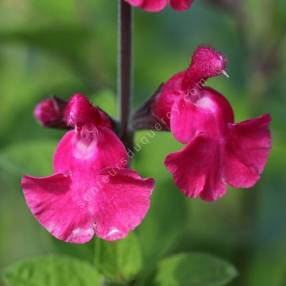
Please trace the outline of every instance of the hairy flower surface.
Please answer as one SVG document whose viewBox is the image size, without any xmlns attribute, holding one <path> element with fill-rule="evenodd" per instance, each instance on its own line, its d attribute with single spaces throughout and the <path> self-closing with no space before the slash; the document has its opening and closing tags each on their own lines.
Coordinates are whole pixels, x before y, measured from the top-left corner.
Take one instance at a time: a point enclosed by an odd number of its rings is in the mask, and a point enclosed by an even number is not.
<svg viewBox="0 0 286 286">
<path fill-rule="evenodd" d="M 109 121 L 94 107 L 88 101 L 84 96 L 77 94 L 70 99 L 64 111 L 64 117 L 67 124 L 75 129 L 68 131 L 60 141 L 57 147 L 54 157 L 54 172 L 52 176 L 39 178 L 28 176 L 22 178 L 22 187 L 26 201 L 31 211 L 42 226 L 58 239 L 74 243 L 84 243 L 90 241 L 94 235 L 106 240 L 115 240 L 124 238 L 129 232 L 139 225 L 149 209 L 151 192 L 154 186 L 154 179 L 143 179 L 134 171 L 128 169 L 128 157 L 125 147 L 109 127 Z"/>
<path fill-rule="evenodd" d="M 225 74 L 226 59 L 222 54 L 209 47 L 199 47 L 194 53 L 191 64 L 188 69 L 177 74 L 164 84 L 160 92 L 156 97 L 152 107 L 153 116 L 164 122 L 178 141 L 186 145 L 181 151 L 168 155 L 165 161 L 166 167 L 173 175 L 176 184 L 185 195 L 195 198 L 199 197 L 208 201 L 216 200 L 224 195 L 227 190 L 227 184 L 237 188 L 250 188 L 258 181 L 267 161 L 271 146 L 271 135 L 269 130 L 270 116 L 266 115 L 239 123 L 235 123 L 232 107 L 225 97 L 215 90 L 203 85 L 208 78 Z"/>
<path fill-rule="evenodd" d="M 173 9 L 177 11 L 181 11 L 186 10 L 190 8 L 193 2 L 193 0 L 126 0 L 130 5 L 141 8 L 148 12 L 158 12 L 162 10 L 169 4 Z"/>
</svg>

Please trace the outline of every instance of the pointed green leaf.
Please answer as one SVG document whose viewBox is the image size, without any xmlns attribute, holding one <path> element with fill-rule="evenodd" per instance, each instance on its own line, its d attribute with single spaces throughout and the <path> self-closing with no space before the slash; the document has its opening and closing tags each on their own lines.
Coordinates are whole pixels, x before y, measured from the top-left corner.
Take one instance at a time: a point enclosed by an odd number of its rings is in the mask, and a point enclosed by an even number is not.
<svg viewBox="0 0 286 286">
<path fill-rule="evenodd" d="M 130 233 L 127 238 L 120 241 L 113 242 L 109 242 L 97 239 L 95 249 L 95 263 L 97 268 L 104 276 L 112 281 L 120 283 L 126 282 L 131 280 L 138 274 L 141 269 L 142 265 L 142 259 L 140 246 L 137 238 L 134 233 Z"/>
<path fill-rule="evenodd" d="M 179 254 L 165 259 L 160 262 L 155 279 L 155 285 L 162 286 L 221 286 L 226 284 L 236 277 L 237 273 L 234 267 L 227 262 L 211 255 L 196 253 L 185 253 L 183 254 Z"/>
<path fill-rule="evenodd" d="M 3 279 L 6 286 L 62 286 L 66 285 L 73 286 L 89 286 L 100 285 L 101 281 L 100 275 L 96 271 L 91 265 L 83 261 L 69 257 L 59 256 L 47 256 L 27 260 L 17 263 L 4 270 Z"/>
</svg>

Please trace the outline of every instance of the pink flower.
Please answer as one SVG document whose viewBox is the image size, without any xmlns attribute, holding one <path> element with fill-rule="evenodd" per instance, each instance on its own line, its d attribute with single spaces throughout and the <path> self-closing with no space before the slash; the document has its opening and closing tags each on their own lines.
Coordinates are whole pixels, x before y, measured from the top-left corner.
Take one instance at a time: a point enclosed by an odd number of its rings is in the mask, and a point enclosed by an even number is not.
<svg viewBox="0 0 286 286">
<path fill-rule="evenodd" d="M 158 12 L 162 10 L 169 4 L 170 4 L 173 9 L 177 11 L 181 11 L 189 9 L 191 7 L 193 0 L 126 0 L 130 5 L 141 8 L 148 12 Z"/>
<path fill-rule="evenodd" d="M 124 238 L 128 233 L 141 223 L 149 208 L 151 192 L 154 186 L 154 179 L 143 179 L 134 171 L 127 168 L 128 156 L 125 147 L 109 127 L 109 122 L 102 118 L 101 113 L 89 103 L 84 96 L 78 94 L 72 97 L 65 109 L 65 121 L 75 129 L 67 132 L 58 144 L 54 157 L 54 174 L 48 177 L 39 178 L 26 176 L 22 180 L 22 187 L 26 201 L 31 211 L 42 226 L 58 239 L 74 243 L 85 243 L 92 239 L 94 235 L 106 240 L 115 240 Z"/>
<path fill-rule="evenodd" d="M 164 84 L 152 107 L 154 116 L 164 122 L 178 141 L 186 145 L 181 151 L 168 155 L 165 161 L 166 168 L 173 174 L 175 183 L 184 194 L 193 198 L 199 197 L 208 201 L 216 200 L 224 195 L 227 191 L 226 184 L 236 188 L 250 188 L 258 181 L 267 161 L 271 147 L 271 137 L 269 129 L 270 116 L 266 115 L 239 123 L 234 123 L 234 114 L 231 106 L 225 97 L 215 90 L 204 86 L 204 82 L 210 77 L 225 74 L 226 61 L 223 55 L 209 47 L 199 47 L 194 53 L 190 67 L 186 70 L 177 74 Z"/>
</svg>

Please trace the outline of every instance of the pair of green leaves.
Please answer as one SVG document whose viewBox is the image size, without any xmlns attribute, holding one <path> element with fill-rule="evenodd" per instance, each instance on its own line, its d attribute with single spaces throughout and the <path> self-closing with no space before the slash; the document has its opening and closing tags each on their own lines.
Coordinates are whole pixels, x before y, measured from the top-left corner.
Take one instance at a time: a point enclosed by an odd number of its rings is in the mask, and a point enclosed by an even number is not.
<svg viewBox="0 0 286 286">
<path fill-rule="evenodd" d="M 115 283 L 127 285 L 134 280 L 143 269 L 143 264 L 140 245 L 135 235 L 131 233 L 127 238 L 121 241 L 111 243 L 100 240 L 96 240 L 95 253 L 95 265 L 93 265 L 81 260 L 65 256 L 57 256 L 57 255 L 35 258 L 17 263 L 3 271 L 3 280 L 7 286 L 60 286 L 64 285 L 75 286 L 87 286 L 104 285 L 104 281 Z M 211 255 L 195 253 L 185 253 L 172 256 L 161 261 L 157 267 L 154 278 L 153 285 L 162 286 L 179 286 L 183 285 L 194 286 L 216 286 L 225 285 L 233 279 L 236 275 L 236 270 L 228 263 Z"/>
</svg>

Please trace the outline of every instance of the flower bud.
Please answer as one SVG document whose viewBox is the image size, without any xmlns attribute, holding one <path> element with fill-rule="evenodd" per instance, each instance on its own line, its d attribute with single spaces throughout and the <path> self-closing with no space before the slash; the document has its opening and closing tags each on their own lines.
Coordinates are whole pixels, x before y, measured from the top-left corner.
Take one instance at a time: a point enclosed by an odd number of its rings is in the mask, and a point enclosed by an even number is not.
<svg viewBox="0 0 286 286">
<path fill-rule="evenodd" d="M 63 100 L 57 97 L 50 97 L 52 98 L 45 99 L 39 102 L 36 106 L 34 110 L 34 115 L 36 119 L 43 127 L 60 128 L 65 128 L 66 126 L 65 121 L 64 123 L 63 116 L 64 110 L 66 106 L 66 102 Z"/>
</svg>

